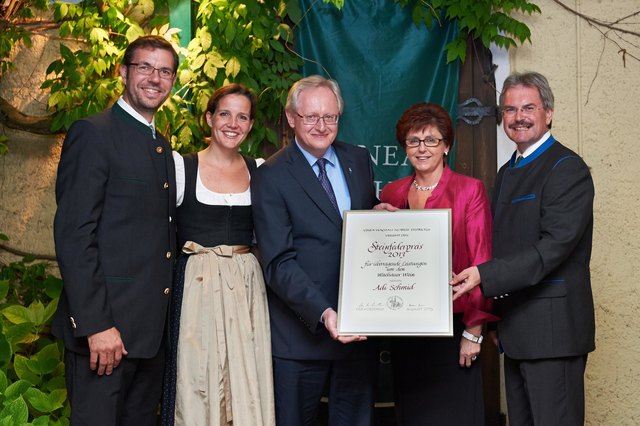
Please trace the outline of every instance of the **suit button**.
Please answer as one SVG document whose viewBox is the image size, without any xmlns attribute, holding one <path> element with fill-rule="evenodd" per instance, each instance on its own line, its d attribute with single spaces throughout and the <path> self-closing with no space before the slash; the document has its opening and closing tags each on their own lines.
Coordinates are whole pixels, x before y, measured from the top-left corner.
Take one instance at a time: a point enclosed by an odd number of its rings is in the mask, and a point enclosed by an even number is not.
<svg viewBox="0 0 640 426">
<path fill-rule="evenodd" d="M 169 295 L 170 291 L 170 289 L 169 288 L 165 288 L 163 292 L 165 296 L 166 295 Z"/>
<path fill-rule="evenodd" d="M 73 317 L 70 317 L 70 320 L 72 328 L 75 329 L 77 328 L 76 325 L 75 321 Z"/>
<path fill-rule="evenodd" d="M 166 258 L 169 259 L 171 258 L 171 252 L 166 252 Z"/>
<path fill-rule="evenodd" d="M 168 189 L 169 187 L 169 185 L 166 181 L 163 185 L 163 189 Z"/>
<path fill-rule="evenodd" d="M 173 222 L 172 221 L 172 217 L 170 215 L 169 217 L 169 223 Z"/>
<path fill-rule="evenodd" d="M 159 147 L 156 147 L 156 151 L 158 154 L 162 154 L 164 150 L 163 149 L 161 146 L 157 146 Z"/>
</svg>

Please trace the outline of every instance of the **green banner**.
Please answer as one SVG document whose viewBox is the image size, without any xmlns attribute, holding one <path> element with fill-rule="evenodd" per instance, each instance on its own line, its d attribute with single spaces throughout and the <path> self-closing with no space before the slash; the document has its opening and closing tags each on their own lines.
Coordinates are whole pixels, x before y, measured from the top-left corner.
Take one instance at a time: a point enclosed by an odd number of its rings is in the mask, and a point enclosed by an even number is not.
<svg viewBox="0 0 640 426">
<path fill-rule="evenodd" d="M 179 28 L 183 31 L 179 32 L 180 45 L 186 48 L 191 40 L 192 36 L 191 2 L 191 0 L 168 0 L 171 27 Z"/>
<path fill-rule="evenodd" d="M 343 141 L 367 147 L 374 163 L 378 193 L 386 183 L 408 175 L 412 170 L 404 152 L 395 140 L 395 125 L 400 116 L 409 106 L 422 101 L 438 103 L 450 112 L 453 119 L 457 102 L 459 71 L 459 61 L 446 65 L 445 46 L 457 36 L 457 26 L 443 19 L 440 27 L 436 21 L 429 31 L 424 24 L 417 28 L 411 17 L 411 7 L 401 7 L 391 0 L 347 0 L 341 10 L 330 4 L 314 0 L 300 0 L 300 7 L 305 15 L 296 31 L 296 49 L 305 60 L 302 71 L 303 75 L 319 74 L 339 82 L 345 103 L 345 111 L 341 118 L 338 138 Z"/>
</svg>

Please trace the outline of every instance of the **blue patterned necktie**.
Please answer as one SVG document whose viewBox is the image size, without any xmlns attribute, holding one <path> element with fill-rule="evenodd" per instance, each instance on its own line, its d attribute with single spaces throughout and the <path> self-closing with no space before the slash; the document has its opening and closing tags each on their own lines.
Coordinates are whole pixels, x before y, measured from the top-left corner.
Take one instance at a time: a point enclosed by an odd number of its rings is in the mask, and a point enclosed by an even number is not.
<svg viewBox="0 0 640 426">
<path fill-rule="evenodd" d="M 316 163 L 319 168 L 319 173 L 318 178 L 321 184 L 328 196 L 332 204 L 338 213 L 340 212 L 338 206 L 336 197 L 326 172 L 326 163 L 328 161 L 324 158 L 319 158 Z"/>
</svg>

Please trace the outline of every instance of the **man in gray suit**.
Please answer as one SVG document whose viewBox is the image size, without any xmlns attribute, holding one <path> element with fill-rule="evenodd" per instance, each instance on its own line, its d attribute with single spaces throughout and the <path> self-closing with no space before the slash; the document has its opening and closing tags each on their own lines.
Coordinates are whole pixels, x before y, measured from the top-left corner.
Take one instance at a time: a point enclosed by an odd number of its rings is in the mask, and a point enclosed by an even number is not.
<svg viewBox="0 0 640 426">
<path fill-rule="evenodd" d="M 295 140 L 277 153 L 258 169 L 252 178 L 251 191 L 257 242 L 261 252 L 267 285 L 272 337 L 276 415 L 277 426 L 305 426 L 314 424 L 323 390 L 329 385 L 329 424 L 334 425 L 355 426 L 372 424 L 374 374 L 377 354 L 370 342 L 359 336 L 339 336 L 337 330 L 337 308 L 341 250 L 342 218 L 344 210 L 372 208 L 376 202 L 371 163 L 367 150 L 335 140 L 343 104 L 338 83 L 318 76 L 311 76 L 298 81 L 290 90 L 286 107 L 287 120 L 295 133 Z"/>
<path fill-rule="evenodd" d="M 493 202 L 494 227 L 493 234 L 493 260 L 461 272 L 451 280 L 456 299 L 479 284 L 485 296 L 495 298 L 494 311 L 503 319 L 497 324 L 500 346 L 503 352 L 509 420 L 512 425 L 576 426 L 584 424 L 584 373 L 588 353 L 595 349 L 595 326 L 589 267 L 592 243 L 594 187 L 588 167 L 578 155 L 555 140 L 550 131 L 553 116 L 554 98 L 546 78 L 537 72 L 511 75 L 506 79 L 500 101 L 506 135 L 516 143 L 517 151 L 498 173 Z"/>
<path fill-rule="evenodd" d="M 53 324 L 53 333 L 64 341 L 66 384 L 72 409 L 70 422 L 74 425 L 155 425 L 157 408 L 161 392 L 164 357 L 164 328 L 171 288 L 173 257 L 175 250 L 175 170 L 169 142 L 154 128 L 154 114 L 171 93 L 178 65 L 178 56 L 169 42 L 158 36 L 146 36 L 135 40 L 126 49 L 120 71 L 125 87 L 124 95 L 110 108 L 96 115 L 76 121 L 70 128 L 63 144 L 56 185 L 57 208 L 54 225 L 56 252 L 64 285 Z"/>
</svg>

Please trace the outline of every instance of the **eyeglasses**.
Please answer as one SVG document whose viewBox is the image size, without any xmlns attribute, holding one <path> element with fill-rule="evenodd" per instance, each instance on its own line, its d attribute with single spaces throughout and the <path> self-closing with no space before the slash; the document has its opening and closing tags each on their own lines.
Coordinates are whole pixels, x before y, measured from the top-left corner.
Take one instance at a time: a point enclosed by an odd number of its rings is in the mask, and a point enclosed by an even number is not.
<svg viewBox="0 0 640 426">
<path fill-rule="evenodd" d="M 446 139 L 442 138 L 428 137 L 424 139 L 415 138 L 405 139 L 406 146 L 411 147 L 418 147 L 422 143 L 427 147 L 435 147 L 437 146 Z"/>
<path fill-rule="evenodd" d="M 152 66 L 147 64 L 133 63 L 129 63 L 128 66 L 134 66 L 138 72 L 142 75 L 152 75 L 154 71 L 158 71 L 159 77 L 163 79 L 169 79 L 173 78 L 174 74 L 175 74 L 173 70 L 165 67 L 161 68 L 156 68 Z"/>
<path fill-rule="evenodd" d="M 515 115 L 519 110 L 522 115 L 529 116 L 533 114 L 538 110 L 542 109 L 544 108 L 533 105 L 525 105 L 525 106 L 518 108 L 510 106 L 504 107 L 502 110 L 503 115 L 510 117 Z"/>
<path fill-rule="evenodd" d="M 327 114 L 323 116 L 319 116 L 314 114 L 308 115 L 302 115 L 296 112 L 296 113 L 302 120 L 305 125 L 316 125 L 321 118 L 325 125 L 334 125 L 338 123 L 339 119 L 339 115 Z"/>
</svg>

